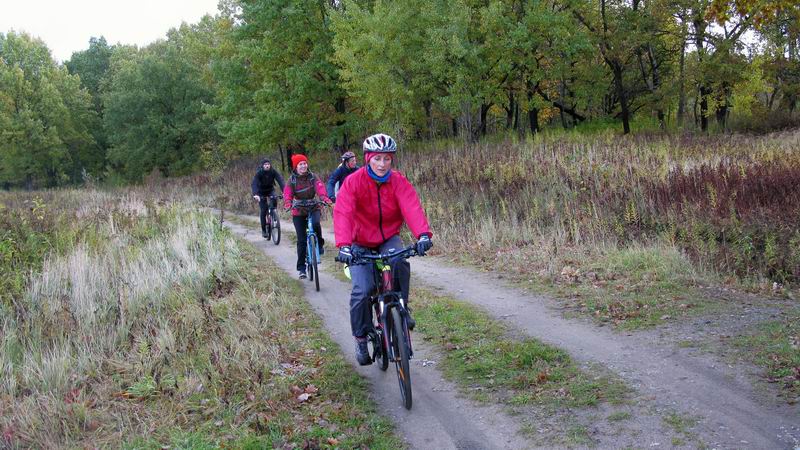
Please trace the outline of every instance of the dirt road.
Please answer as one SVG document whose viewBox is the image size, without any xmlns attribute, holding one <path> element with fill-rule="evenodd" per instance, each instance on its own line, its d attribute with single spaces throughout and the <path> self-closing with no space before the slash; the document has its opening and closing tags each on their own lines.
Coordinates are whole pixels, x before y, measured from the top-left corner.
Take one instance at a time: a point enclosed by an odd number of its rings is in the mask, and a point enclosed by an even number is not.
<svg viewBox="0 0 800 450">
<path fill-rule="evenodd" d="M 447 264 L 436 258 L 416 258 L 412 264 L 415 282 L 460 300 L 478 305 L 495 317 L 506 321 L 513 329 L 561 348 L 583 363 L 597 363 L 617 374 L 636 392 L 633 418 L 623 431 L 605 432 L 599 426 L 592 439 L 601 448 L 629 446 L 650 447 L 674 447 L 659 415 L 671 413 L 692 418 L 691 433 L 707 448 L 795 449 L 800 447 L 800 407 L 769 400 L 755 391 L 751 379 L 740 366 L 733 366 L 710 355 L 697 355 L 660 340 L 657 332 L 618 333 L 580 320 L 566 320 L 553 307 L 552 301 L 503 284 L 497 276 Z M 415 344 L 416 359 L 412 371 L 414 391 L 414 407 L 410 413 L 401 407 L 394 372 L 382 373 L 376 367 L 356 368 L 371 383 L 376 399 L 397 423 L 399 432 L 412 448 L 531 448 L 530 440 L 519 434 L 521 420 L 507 416 L 502 408 L 481 406 L 457 396 L 454 386 L 443 380 L 435 365 L 421 365 L 432 351 L 417 340 Z M 306 283 L 307 298 L 323 318 L 328 329 L 347 355 L 352 352 L 347 303 L 350 286 L 323 272 L 321 278 L 322 292 L 315 292 L 311 283 Z M 263 249 L 289 273 L 295 275 L 294 246 L 288 239 L 279 246 L 267 244 L 254 229 L 228 223 L 232 229 Z M 334 240 L 326 227 L 326 239 Z"/>
<path fill-rule="evenodd" d="M 355 368 L 371 385 L 373 398 L 379 405 L 379 410 L 393 420 L 397 427 L 398 434 L 404 438 L 411 449 L 519 449 L 530 448 L 519 432 L 517 423 L 496 406 L 480 406 L 458 396 L 456 388 L 442 378 L 435 365 L 422 364 L 431 358 L 431 350 L 422 343 L 415 341 L 415 358 L 412 362 L 411 372 L 414 402 L 410 412 L 402 406 L 396 375 L 392 366 L 384 373 L 375 366 L 358 367 L 352 355 L 353 345 L 349 319 L 349 300 L 350 286 L 321 270 L 320 275 L 321 291 L 316 293 L 312 283 L 304 282 L 306 297 L 316 311 L 322 318 L 329 333 Z M 228 227 L 264 251 L 292 276 L 296 276 L 295 264 L 296 260 L 295 245 L 287 238 L 278 246 L 266 242 L 255 229 L 227 222 Z"/>
</svg>

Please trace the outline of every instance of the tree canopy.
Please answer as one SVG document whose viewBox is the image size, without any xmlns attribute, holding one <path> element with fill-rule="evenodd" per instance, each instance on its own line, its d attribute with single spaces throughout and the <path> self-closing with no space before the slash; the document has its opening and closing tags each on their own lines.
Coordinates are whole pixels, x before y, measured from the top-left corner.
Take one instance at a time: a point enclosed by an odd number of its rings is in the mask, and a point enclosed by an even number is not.
<svg viewBox="0 0 800 450">
<path fill-rule="evenodd" d="M 359 0 L 223 0 L 217 14 L 170 30 L 164 39 L 143 48 L 121 45 L 109 46 L 104 37 L 91 38 L 87 50 L 77 52 L 62 66 L 54 61 L 44 43 L 26 34 L 0 33 L 0 183 L 6 187 L 55 186 L 97 177 L 136 181 L 155 170 L 167 176 L 189 173 L 221 158 L 283 150 L 337 153 L 356 146 L 365 135 L 381 131 L 403 140 L 454 137 L 475 141 L 492 132 L 536 133 L 547 127 L 569 128 L 596 121 L 627 134 L 643 127 L 720 132 L 731 130 L 761 130 L 798 122 L 797 102 L 800 95 L 800 3 L 786 0 Z"/>
</svg>

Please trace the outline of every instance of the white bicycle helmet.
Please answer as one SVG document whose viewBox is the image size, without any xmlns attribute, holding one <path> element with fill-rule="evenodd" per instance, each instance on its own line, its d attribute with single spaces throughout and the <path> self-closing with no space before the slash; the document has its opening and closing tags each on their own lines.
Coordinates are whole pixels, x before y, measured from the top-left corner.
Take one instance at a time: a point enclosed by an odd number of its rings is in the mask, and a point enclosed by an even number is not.
<svg viewBox="0 0 800 450">
<path fill-rule="evenodd" d="M 391 137 L 385 134 L 379 133 L 380 134 L 375 134 L 365 139 L 363 145 L 363 149 L 365 152 L 386 153 L 395 153 L 397 149 L 396 141 Z"/>
</svg>

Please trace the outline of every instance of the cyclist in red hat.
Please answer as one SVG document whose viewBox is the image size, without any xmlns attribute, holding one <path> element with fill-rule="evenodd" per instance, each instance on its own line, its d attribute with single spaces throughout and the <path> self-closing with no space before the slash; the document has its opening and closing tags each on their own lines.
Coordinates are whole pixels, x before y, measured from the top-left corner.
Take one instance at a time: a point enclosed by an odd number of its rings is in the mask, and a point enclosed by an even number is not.
<svg viewBox="0 0 800 450">
<path fill-rule="evenodd" d="M 287 210 L 292 209 L 293 222 L 297 235 L 297 268 L 300 280 L 307 277 L 305 264 L 306 254 L 306 226 L 308 215 L 312 215 L 312 223 L 314 231 L 318 237 L 320 255 L 324 253 L 324 242 L 320 222 L 320 207 L 318 206 L 312 209 L 295 206 L 292 200 L 313 200 L 317 197 L 325 203 L 332 203 L 326 194 L 325 188 L 319 177 L 310 171 L 307 156 L 300 154 L 296 154 L 291 157 L 293 171 L 284 189 L 284 205 Z"/>
</svg>

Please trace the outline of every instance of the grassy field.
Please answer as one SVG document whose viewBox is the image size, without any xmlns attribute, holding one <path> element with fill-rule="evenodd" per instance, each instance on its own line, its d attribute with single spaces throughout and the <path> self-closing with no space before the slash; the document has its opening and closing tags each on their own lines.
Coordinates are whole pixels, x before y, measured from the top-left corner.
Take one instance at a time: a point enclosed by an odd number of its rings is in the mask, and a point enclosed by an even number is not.
<svg viewBox="0 0 800 450">
<path fill-rule="evenodd" d="M 366 395 L 366 386 L 339 354 L 337 346 L 322 332 L 319 320 L 302 300 L 300 287 L 259 253 L 221 228 L 216 218 L 172 205 L 135 191 L 122 195 L 114 192 L 70 191 L 2 195 L 3 245 L 3 278 L 12 280 L 0 303 L 0 372 L 0 428 L 3 448 L 68 448 L 101 446 L 131 448 L 270 448 L 283 446 L 401 448 L 388 421 L 376 415 Z"/>
<path fill-rule="evenodd" d="M 680 274 L 682 284 L 690 271 L 691 284 L 702 282 L 729 283 L 755 290 L 785 295 L 797 288 L 800 277 L 800 211 L 800 129 L 759 136 L 735 135 L 708 136 L 647 134 L 623 137 L 611 132 L 553 134 L 520 140 L 514 136 L 496 136 L 480 144 L 466 145 L 460 141 L 438 141 L 430 144 L 411 143 L 399 153 L 398 166 L 416 185 L 432 223 L 436 225 L 437 252 L 462 261 L 518 275 L 519 280 L 534 279 L 554 285 L 583 279 L 583 274 L 602 277 L 595 268 L 622 255 L 634 269 L 632 285 L 653 275 L 653 255 L 667 254 L 667 264 L 691 265 Z M 221 174 L 204 174 L 177 180 L 156 181 L 156 186 L 166 198 L 182 198 L 243 213 L 256 213 L 256 206 L 246 191 L 256 166 L 255 160 L 233 163 Z M 324 178 L 332 162 L 316 156 L 314 169 Z"/>
<path fill-rule="evenodd" d="M 722 285 L 793 303 L 800 295 L 800 188 L 800 129 L 761 135 L 683 135 L 651 133 L 625 137 L 600 129 L 591 133 L 551 133 L 521 140 L 514 136 L 494 136 L 478 144 L 465 145 L 462 141 L 407 144 L 399 153 L 398 166 L 416 185 L 434 228 L 436 245 L 433 252 L 454 261 L 498 272 L 524 288 L 547 293 L 563 302 L 566 310 L 626 329 L 650 327 L 731 307 L 705 294 L 710 287 Z M 207 174 L 158 184 L 158 189 L 168 196 L 190 195 L 198 202 L 254 215 L 255 207 L 246 192 L 257 162 L 240 160 L 220 175 Z M 787 335 L 783 342 L 789 348 L 786 356 L 771 354 L 790 366 L 800 350 L 790 345 L 796 335 Z M 322 158 L 316 157 L 313 169 L 325 176 Z M 754 328 L 747 333 L 769 339 L 762 328 Z M 758 349 L 742 351 L 743 358 L 756 354 Z"/>
</svg>

